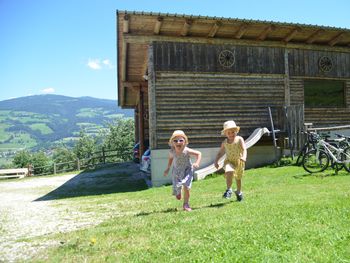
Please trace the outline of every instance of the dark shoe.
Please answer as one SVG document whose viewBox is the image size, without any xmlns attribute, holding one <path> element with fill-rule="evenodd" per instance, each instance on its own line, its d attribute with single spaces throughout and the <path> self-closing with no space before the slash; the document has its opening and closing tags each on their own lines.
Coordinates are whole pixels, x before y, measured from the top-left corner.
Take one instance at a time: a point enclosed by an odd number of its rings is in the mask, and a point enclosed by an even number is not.
<svg viewBox="0 0 350 263">
<path fill-rule="evenodd" d="M 223 193 L 223 198 L 230 199 L 232 196 L 232 190 L 226 190 L 224 194 Z"/>
<path fill-rule="evenodd" d="M 239 192 L 235 191 L 235 194 L 238 202 L 242 201 L 243 199 L 243 193 L 242 192 L 238 193 Z"/>
</svg>

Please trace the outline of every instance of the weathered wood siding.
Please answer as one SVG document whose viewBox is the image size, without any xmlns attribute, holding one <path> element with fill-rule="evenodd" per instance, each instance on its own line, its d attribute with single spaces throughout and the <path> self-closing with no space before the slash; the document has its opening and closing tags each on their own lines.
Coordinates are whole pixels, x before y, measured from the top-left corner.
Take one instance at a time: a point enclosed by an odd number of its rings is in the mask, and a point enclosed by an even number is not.
<svg viewBox="0 0 350 263">
<path fill-rule="evenodd" d="M 313 108 L 305 107 L 304 112 L 304 118 L 305 122 L 311 122 L 315 127 L 338 126 L 350 124 L 350 81 L 345 81 L 345 95 L 346 103 L 345 107 L 341 107 L 337 108 L 336 107 L 328 108 Z M 291 78 L 290 82 L 291 92 L 291 105 L 297 105 L 304 104 L 304 79 L 300 78 Z"/>
<path fill-rule="evenodd" d="M 259 47 L 219 45 L 201 44 L 183 43 L 161 42 L 156 42 L 154 45 L 154 56 L 155 70 L 170 71 L 203 72 L 221 72 L 244 73 L 273 74 L 284 74 L 284 49 L 280 48 Z M 224 50 L 229 50 L 234 54 L 235 60 L 232 67 L 225 67 L 220 64 L 219 59 L 219 54 Z"/>
<path fill-rule="evenodd" d="M 223 123 L 227 120 L 233 119 L 241 128 L 241 136 L 249 136 L 253 130 L 258 127 L 265 127 L 269 123 L 268 106 L 282 106 L 284 102 L 284 81 L 282 76 L 266 76 L 264 77 L 256 75 L 242 76 L 235 74 L 217 74 L 174 72 L 158 72 L 156 79 L 156 97 L 155 95 L 157 118 L 156 123 L 157 143 L 156 148 L 166 148 L 168 139 L 174 130 L 179 129 L 183 129 L 189 137 L 192 146 L 215 146 L 217 147 L 222 140 L 220 133 Z"/>
<path fill-rule="evenodd" d="M 289 64 L 290 76 L 298 76 L 326 78 L 332 77 L 335 78 L 350 78 L 350 53 L 331 52 L 312 50 L 292 49 L 294 50 L 289 50 Z M 332 61 L 332 66 L 330 70 L 326 72 L 322 71 L 319 65 L 319 60 L 323 57 L 327 57 Z"/>
<path fill-rule="evenodd" d="M 345 87 L 346 101 L 346 107 L 344 108 L 305 108 L 305 122 L 310 122 L 314 124 L 314 127 L 322 127 L 333 126 L 350 125 L 350 81 L 346 81 Z"/>
<path fill-rule="evenodd" d="M 174 129 L 183 129 L 191 139 L 191 146 L 217 146 L 222 139 L 220 135 L 223 122 L 229 119 L 233 119 L 242 127 L 240 135 L 247 136 L 257 127 L 269 127 L 268 107 L 277 108 L 287 105 L 296 106 L 304 105 L 304 79 L 325 79 L 346 80 L 346 108 L 305 108 L 303 121 L 314 123 L 315 127 L 349 124 L 350 94 L 350 53 L 335 52 L 295 49 L 288 49 L 288 56 L 284 48 L 230 45 L 220 45 L 189 43 L 153 42 L 150 49 L 149 73 L 151 77 L 149 81 L 150 107 L 150 131 L 152 148 L 159 149 L 167 147 L 167 141 Z M 223 50 L 228 50 L 234 54 L 234 62 L 231 67 L 224 67 L 218 57 Z M 319 57 L 328 56 L 332 62 L 332 70 L 325 72 L 319 69 Z M 289 92 L 290 97 L 285 99 L 285 92 Z M 273 113 L 273 118 L 278 119 L 278 113 Z M 287 64 L 289 72 L 285 70 Z"/>
</svg>

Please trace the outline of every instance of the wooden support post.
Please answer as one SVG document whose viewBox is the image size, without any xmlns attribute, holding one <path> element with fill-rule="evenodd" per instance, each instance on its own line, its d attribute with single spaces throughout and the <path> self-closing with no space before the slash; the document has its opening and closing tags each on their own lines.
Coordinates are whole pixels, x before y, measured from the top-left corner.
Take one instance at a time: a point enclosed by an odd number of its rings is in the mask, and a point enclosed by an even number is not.
<svg viewBox="0 0 350 263">
<path fill-rule="evenodd" d="M 148 62 L 148 83 L 149 105 L 149 133 L 150 145 L 151 149 L 157 149 L 157 126 L 156 97 L 155 75 L 154 64 L 153 47 L 151 44 L 149 47 L 148 55 L 149 53 Z"/>
<path fill-rule="evenodd" d="M 276 140 L 274 125 L 272 116 L 271 109 L 269 106 L 268 109 L 269 115 L 271 127 L 273 140 L 274 147 L 277 147 Z"/>
<path fill-rule="evenodd" d="M 138 95 L 139 97 L 138 102 L 139 100 L 138 106 L 138 110 L 139 114 L 138 119 L 139 133 L 139 137 L 140 143 L 139 150 L 140 160 L 145 150 L 144 139 L 144 97 L 143 92 L 141 87 L 140 85 Z"/>
<path fill-rule="evenodd" d="M 103 147 L 102 148 L 102 152 L 103 162 L 105 165 L 106 161 L 105 148 Z"/>
<path fill-rule="evenodd" d="M 57 170 L 56 163 L 53 164 L 54 175 L 56 175 Z"/>
<path fill-rule="evenodd" d="M 81 160 L 77 159 L 77 169 L 79 172 L 80 168 L 80 161 Z"/>
<path fill-rule="evenodd" d="M 290 84 L 289 67 L 289 53 L 288 49 L 285 49 L 284 54 L 284 58 L 285 74 L 284 78 L 285 90 L 285 106 L 290 106 Z"/>
</svg>

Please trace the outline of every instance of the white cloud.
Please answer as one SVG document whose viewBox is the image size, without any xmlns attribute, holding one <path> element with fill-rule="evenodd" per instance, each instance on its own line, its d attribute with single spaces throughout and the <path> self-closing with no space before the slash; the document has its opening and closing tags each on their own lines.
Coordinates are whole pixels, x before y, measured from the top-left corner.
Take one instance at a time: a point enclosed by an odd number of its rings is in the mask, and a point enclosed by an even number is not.
<svg viewBox="0 0 350 263">
<path fill-rule="evenodd" d="M 98 59 L 89 59 L 87 63 L 87 65 L 90 69 L 95 70 L 106 69 L 110 69 L 114 68 L 114 67 L 110 61 L 109 59 L 100 59 L 96 58 Z"/>
<path fill-rule="evenodd" d="M 47 94 L 52 93 L 56 92 L 55 91 L 55 89 L 51 87 L 47 88 L 46 88 L 42 90 L 41 89 L 41 93 Z"/>
<path fill-rule="evenodd" d="M 103 64 L 109 68 L 113 68 L 113 66 L 110 61 L 109 59 L 106 59 L 102 61 Z"/>
<path fill-rule="evenodd" d="M 89 59 L 87 65 L 90 68 L 94 70 L 98 70 L 101 69 L 101 64 L 99 59 Z"/>
</svg>

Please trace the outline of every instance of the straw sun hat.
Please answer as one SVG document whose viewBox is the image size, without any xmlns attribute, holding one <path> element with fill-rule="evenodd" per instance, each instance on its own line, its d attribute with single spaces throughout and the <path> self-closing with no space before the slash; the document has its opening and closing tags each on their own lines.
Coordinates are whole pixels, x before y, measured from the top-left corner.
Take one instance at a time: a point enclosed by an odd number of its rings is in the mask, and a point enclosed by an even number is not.
<svg viewBox="0 0 350 263">
<path fill-rule="evenodd" d="M 225 135 L 225 131 L 229 130 L 230 129 L 235 129 L 238 133 L 240 129 L 240 127 L 236 125 L 236 123 L 232 120 L 228 120 L 230 121 L 226 121 L 223 126 L 223 130 L 221 131 L 221 135 Z"/>
<path fill-rule="evenodd" d="M 169 144 L 171 147 L 174 138 L 177 137 L 182 137 L 186 140 L 185 141 L 186 146 L 188 143 L 188 139 L 184 132 L 181 130 L 175 130 L 169 140 Z"/>
</svg>

